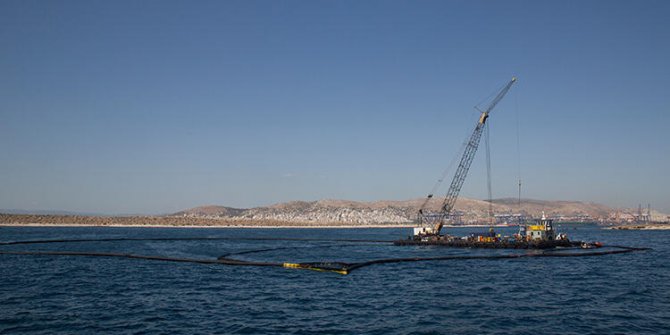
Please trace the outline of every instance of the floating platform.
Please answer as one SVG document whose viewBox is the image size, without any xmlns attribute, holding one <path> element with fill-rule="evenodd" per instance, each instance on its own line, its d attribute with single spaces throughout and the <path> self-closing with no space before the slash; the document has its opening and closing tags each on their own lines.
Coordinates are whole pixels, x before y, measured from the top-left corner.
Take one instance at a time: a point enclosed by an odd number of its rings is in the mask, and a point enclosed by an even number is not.
<svg viewBox="0 0 670 335">
<path fill-rule="evenodd" d="M 559 240 L 523 241 L 509 240 L 504 240 L 489 242 L 471 241 L 459 239 L 449 239 L 421 240 L 407 239 L 405 240 L 397 240 L 393 242 L 394 245 L 399 246 L 436 246 L 462 248 L 506 249 L 549 249 L 559 247 L 576 247 L 581 246 L 583 242 L 579 241 Z"/>
</svg>

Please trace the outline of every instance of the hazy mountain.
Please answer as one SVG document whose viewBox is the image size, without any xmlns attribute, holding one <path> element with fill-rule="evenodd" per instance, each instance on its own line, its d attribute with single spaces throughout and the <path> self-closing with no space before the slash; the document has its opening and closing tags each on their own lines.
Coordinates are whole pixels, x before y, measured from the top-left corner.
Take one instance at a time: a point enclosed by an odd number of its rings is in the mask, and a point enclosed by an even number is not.
<svg viewBox="0 0 670 335">
<path fill-rule="evenodd" d="M 212 205 L 202 206 L 189 209 L 172 214 L 171 216 L 184 216 L 207 217 L 232 217 L 237 216 L 247 210 L 229 207 Z"/>
<path fill-rule="evenodd" d="M 327 223 L 331 222 L 364 224 L 409 222 L 414 220 L 418 210 L 424 203 L 425 199 L 412 199 L 400 201 L 384 201 L 364 202 L 341 200 L 295 201 L 254 208 L 242 209 L 219 206 L 204 206 L 186 210 L 170 215 L 177 216 L 258 220 L 273 220 L 287 222 L 308 222 Z M 477 222 L 487 217 L 490 206 L 495 214 L 515 214 L 520 212 L 530 216 L 539 217 L 543 212 L 550 217 L 561 217 L 567 220 L 573 218 L 590 220 L 606 219 L 614 217 L 617 210 L 601 204 L 575 201 L 550 201 L 527 199 L 522 199 L 520 208 L 517 199 L 496 199 L 491 204 L 487 201 L 464 198 L 459 198 L 454 209 L 463 215 L 463 222 Z M 437 210 L 441 204 L 441 199 L 436 199 L 427 204 L 426 208 L 430 210 Z M 619 211 L 623 213 L 631 212 L 631 210 Z"/>
</svg>

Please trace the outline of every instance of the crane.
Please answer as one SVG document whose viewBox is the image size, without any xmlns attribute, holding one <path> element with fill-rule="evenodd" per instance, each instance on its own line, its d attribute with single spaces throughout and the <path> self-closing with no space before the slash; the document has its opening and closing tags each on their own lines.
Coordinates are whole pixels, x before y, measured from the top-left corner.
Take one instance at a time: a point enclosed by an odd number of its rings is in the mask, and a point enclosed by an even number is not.
<svg viewBox="0 0 670 335">
<path fill-rule="evenodd" d="M 490 113 L 504 97 L 512 86 L 516 81 L 516 77 L 513 77 L 499 92 L 486 109 L 482 111 L 473 132 L 468 140 L 459 164 L 453 178 L 445 198 L 438 212 L 430 212 L 425 210 L 426 203 L 434 196 L 430 193 L 418 213 L 418 220 L 421 227 L 414 230 L 414 235 L 415 239 L 430 238 L 438 238 L 446 220 L 451 214 L 474 157 L 478 148 L 485 125 Z"/>
</svg>

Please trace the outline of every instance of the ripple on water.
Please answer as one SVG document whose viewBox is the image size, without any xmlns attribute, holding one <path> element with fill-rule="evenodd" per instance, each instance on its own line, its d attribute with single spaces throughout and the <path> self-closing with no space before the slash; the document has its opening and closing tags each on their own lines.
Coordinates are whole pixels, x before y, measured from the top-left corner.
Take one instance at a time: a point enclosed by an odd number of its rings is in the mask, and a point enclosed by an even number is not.
<svg viewBox="0 0 670 335">
<path fill-rule="evenodd" d="M 1 255 L 0 262 L 3 284 L 0 289 L 0 332 L 34 334 L 113 333 L 318 334 L 432 334 L 439 333 L 462 334 L 482 333 L 497 334 L 588 334 L 621 333 L 657 334 L 667 330 L 670 324 L 670 265 L 667 257 L 670 232 L 603 231 L 594 227 L 580 227 L 574 234 L 581 238 L 612 243 L 653 247 L 654 251 L 592 258 L 435 261 L 379 265 L 363 268 L 348 276 L 278 268 L 240 267 L 103 258 Z M 243 255 L 252 260 L 292 261 L 338 260 L 355 261 L 393 257 L 428 257 L 442 255 L 482 254 L 503 253 L 507 251 L 379 246 L 367 245 L 333 248 L 332 243 L 314 242 L 307 245 L 286 241 L 125 241 L 19 246 L 11 246 L 15 250 L 88 250 L 200 258 L 215 258 L 226 253 L 264 248 L 288 247 L 271 252 Z M 257 230 L 62 228 L 3 228 L 3 240 L 49 238 L 113 237 L 284 236 L 391 239 L 408 234 L 399 229 L 340 230 Z"/>
</svg>

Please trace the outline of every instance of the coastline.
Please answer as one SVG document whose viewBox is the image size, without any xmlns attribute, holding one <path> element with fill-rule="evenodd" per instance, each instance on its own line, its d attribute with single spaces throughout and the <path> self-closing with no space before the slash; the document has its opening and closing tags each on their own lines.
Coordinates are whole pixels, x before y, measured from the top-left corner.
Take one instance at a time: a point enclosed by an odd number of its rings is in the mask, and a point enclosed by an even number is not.
<svg viewBox="0 0 670 335">
<path fill-rule="evenodd" d="M 110 224 L 106 225 L 100 224 L 79 224 L 57 223 L 52 224 L 48 223 L 18 223 L 14 224 L 0 223 L 0 227 L 100 227 L 123 228 L 172 228 L 217 229 L 241 229 L 239 228 L 248 229 L 342 229 L 365 228 L 411 228 L 415 225 L 401 224 L 388 224 L 342 225 L 154 225 L 144 225 L 138 224 L 134 225 L 122 224 Z"/>
<path fill-rule="evenodd" d="M 359 228 L 363 229 L 378 228 L 413 228 L 418 226 L 412 224 L 362 224 L 358 225 L 350 224 L 325 224 L 321 225 L 311 224 L 299 224 L 267 225 L 258 224 L 254 225 L 239 224 L 217 225 L 191 225 L 141 224 L 88 224 L 66 223 L 0 223 L 0 227 L 101 227 L 124 228 L 186 228 L 205 229 L 209 228 L 224 229 L 236 228 L 251 229 L 354 229 Z M 492 226 L 486 225 L 447 225 L 442 228 L 510 228 L 516 226 L 496 225 Z"/>
<path fill-rule="evenodd" d="M 645 225 L 623 226 L 614 226 L 605 228 L 605 229 L 612 230 L 670 230 L 670 224 L 651 224 L 649 225 Z"/>
<path fill-rule="evenodd" d="M 331 229 L 344 228 L 348 229 L 361 228 L 413 228 L 418 226 L 412 222 L 388 223 L 363 223 L 341 222 L 299 222 L 266 220 L 193 217 L 157 216 L 104 217 L 100 216 L 54 215 L 6 214 L 0 214 L 0 227 L 115 227 L 130 228 L 134 227 L 147 228 L 246 228 L 254 229 L 263 228 L 298 229 Z M 465 225 L 445 225 L 444 228 L 502 228 L 515 226 L 502 225 L 469 224 Z"/>
</svg>

